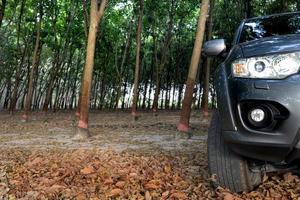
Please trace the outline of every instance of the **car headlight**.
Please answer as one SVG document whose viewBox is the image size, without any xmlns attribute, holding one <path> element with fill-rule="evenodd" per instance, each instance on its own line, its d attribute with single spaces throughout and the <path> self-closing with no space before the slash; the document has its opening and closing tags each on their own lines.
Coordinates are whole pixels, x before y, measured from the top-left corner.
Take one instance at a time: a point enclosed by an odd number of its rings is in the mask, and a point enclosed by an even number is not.
<svg viewBox="0 0 300 200">
<path fill-rule="evenodd" d="M 238 59 L 232 63 L 232 71 L 234 77 L 249 78 L 272 79 L 281 79 L 285 78 L 290 75 L 294 74 L 298 72 L 300 67 L 300 51 L 295 53 L 290 53 L 273 55 L 261 57 L 257 57 Z"/>
</svg>

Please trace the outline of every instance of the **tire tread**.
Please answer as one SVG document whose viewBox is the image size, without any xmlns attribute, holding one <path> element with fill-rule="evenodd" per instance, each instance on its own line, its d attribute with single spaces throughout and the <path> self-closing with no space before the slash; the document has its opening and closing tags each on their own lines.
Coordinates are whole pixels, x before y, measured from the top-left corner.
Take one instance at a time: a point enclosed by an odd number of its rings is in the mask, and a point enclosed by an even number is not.
<svg viewBox="0 0 300 200">
<path fill-rule="evenodd" d="M 208 159 L 210 174 L 216 175 L 217 179 L 214 183 L 215 187 L 219 185 L 223 187 L 227 188 L 235 192 L 249 191 L 253 189 L 256 184 L 254 180 L 259 180 L 260 174 L 251 172 L 248 168 L 248 164 L 246 160 L 240 156 L 231 151 L 224 141 L 223 139 L 220 122 L 220 116 L 217 110 L 213 115 L 209 131 L 208 140 Z"/>
</svg>

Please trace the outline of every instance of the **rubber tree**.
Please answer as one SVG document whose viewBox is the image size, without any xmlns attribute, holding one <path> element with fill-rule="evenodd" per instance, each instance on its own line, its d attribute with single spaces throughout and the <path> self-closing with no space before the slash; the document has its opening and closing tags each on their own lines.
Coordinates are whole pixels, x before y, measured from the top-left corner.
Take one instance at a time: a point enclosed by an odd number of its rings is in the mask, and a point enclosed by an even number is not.
<svg viewBox="0 0 300 200">
<path fill-rule="evenodd" d="M 245 0 L 244 3 L 244 18 L 246 19 L 252 17 L 252 9 L 253 11 L 252 4 L 252 0 Z"/>
<path fill-rule="evenodd" d="M 86 0 L 82 0 L 83 12 L 84 20 L 84 24 L 85 36 L 88 37 L 88 33 L 89 25 L 88 18 L 89 18 L 87 10 L 87 4 Z"/>
<path fill-rule="evenodd" d="M 212 58 L 208 56 L 205 65 L 205 77 L 204 82 L 202 99 L 203 111 L 204 117 L 208 117 L 209 113 L 209 92 L 210 74 L 211 66 L 212 62 Z M 211 0 L 210 7 L 210 12 L 209 19 L 207 23 L 207 40 L 209 40 L 212 38 L 213 28 L 213 14 L 214 4 L 214 0 Z"/>
<path fill-rule="evenodd" d="M 5 12 L 5 11 L 7 0 L 1 0 L 0 13 L 0 27 L 1 27 Z"/>
<path fill-rule="evenodd" d="M 19 66 L 16 66 L 15 75 L 15 83 L 13 88 L 12 95 L 10 103 L 10 107 L 9 109 L 12 114 L 15 111 L 18 98 L 18 95 L 20 83 L 22 78 L 21 75 L 21 71 L 23 67 L 25 60 L 26 55 L 28 47 L 28 39 L 24 42 L 25 44 L 25 46 L 22 52 L 21 60 Z M 24 13 L 25 6 L 26 0 L 22 0 L 21 5 L 20 12 L 18 17 L 17 28 L 17 47 L 20 51 L 22 49 L 20 45 L 20 38 L 21 30 L 22 20 Z"/>
<path fill-rule="evenodd" d="M 62 35 L 64 39 L 60 39 L 64 42 L 58 42 L 57 38 L 59 34 L 57 32 L 57 26 L 58 10 L 57 8 L 56 10 L 54 6 L 53 16 L 53 20 L 52 24 L 53 28 L 54 42 L 56 49 L 53 49 L 54 54 L 53 63 L 53 67 L 51 68 L 46 91 L 46 96 L 43 105 L 43 111 L 47 112 L 49 108 L 50 103 L 52 99 L 54 87 L 56 82 L 59 77 L 60 72 L 62 71 L 65 64 L 65 60 L 69 50 L 71 55 L 75 54 L 71 51 L 70 45 L 71 47 L 71 32 L 73 24 L 75 10 L 77 5 L 76 2 L 72 2 L 72 4 L 70 7 L 68 11 L 68 15 L 66 19 L 66 27 L 64 32 Z M 60 43 L 65 43 L 63 44 Z"/>
<path fill-rule="evenodd" d="M 174 17 L 176 9 L 175 10 L 176 3 L 175 5 L 175 0 L 172 0 L 171 3 L 171 7 L 169 13 L 169 18 L 168 27 L 165 35 L 164 42 L 160 50 L 161 50 L 161 57 L 159 65 L 156 61 L 156 75 L 155 80 L 156 78 L 155 87 L 156 85 L 154 95 L 153 106 L 152 108 L 153 112 L 157 112 L 158 110 L 158 104 L 161 87 L 161 84 L 162 74 L 166 66 L 166 64 L 168 57 L 169 50 L 171 43 L 172 37 L 173 37 L 174 21 Z"/>
<path fill-rule="evenodd" d="M 84 23 L 84 27 L 86 40 L 85 45 L 87 45 L 87 42 L 89 34 L 88 31 L 89 33 L 89 23 L 90 23 L 88 19 L 89 19 L 89 15 L 87 9 L 87 2 L 86 0 L 82 0 L 83 9 Z M 83 90 L 82 86 L 84 85 L 81 85 L 79 92 L 79 97 L 77 106 L 75 116 L 79 118 L 80 113 L 80 109 L 82 96 L 82 88 Z M 81 82 L 85 81 L 84 80 L 84 74 L 83 74 Z"/>
<path fill-rule="evenodd" d="M 134 21 L 134 16 L 132 16 L 132 17 L 129 24 L 129 28 L 128 35 L 126 41 L 125 48 L 123 52 L 122 60 L 119 68 L 117 67 L 116 66 L 117 78 L 117 88 L 115 104 L 114 108 L 117 110 L 118 109 L 119 103 L 121 97 L 121 93 L 122 85 L 124 81 L 125 63 L 128 58 L 127 59 L 129 52 L 130 48 L 132 39 L 132 32 Z"/>
<path fill-rule="evenodd" d="M 34 84 L 37 70 L 39 63 L 42 46 L 41 41 L 41 30 L 43 15 L 43 8 L 42 3 L 39 3 L 39 14 L 37 14 L 36 24 L 37 30 L 36 35 L 35 46 L 33 54 L 32 62 L 32 66 L 30 71 L 29 80 L 26 98 L 25 102 L 23 119 L 26 121 L 27 121 L 29 116 L 29 112 L 31 108 L 34 90 Z"/>
<path fill-rule="evenodd" d="M 189 123 L 191 111 L 191 106 L 193 98 L 193 92 L 199 64 L 200 60 L 201 53 L 205 30 L 206 22 L 207 17 L 209 8 L 209 0 L 202 0 L 200 13 L 198 21 L 197 30 L 191 61 L 189 69 L 188 77 L 186 83 L 186 87 L 184 99 L 181 113 L 180 120 L 177 126 L 178 131 L 184 132 L 188 132 L 189 128 Z"/>
<path fill-rule="evenodd" d="M 102 0 L 99 6 L 98 0 L 91 0 L 89 31 L 88 36 L 87 46 L 86 59 L 84 69 L 83 77 L 81 85 L 81 97 L 80 104 L 79 119 L 76 131 L 75 139 L 84 139 L 89 136 L 88 129 L 88 117 L 89 111 L 90 95 L 92 79 L 94 63 L 95 51 L 98 27 L 105 10 L 108 0 Z"/>
<path fill-rule="evenodd" d="M 140 60 L 141 42 L 141 37 L 142 27 L 144 8 L 144 0 L 140 0 L 139 16 L 137 32 L 136 41 L 136 57 L 135 74 L 134 83 L 133 94 L 133 98 L 131 114 L 134 117 L 136 117 L 137 113 L 137 107 L 139 92 L 139 84 L 140 66 Z"/>
</svg>

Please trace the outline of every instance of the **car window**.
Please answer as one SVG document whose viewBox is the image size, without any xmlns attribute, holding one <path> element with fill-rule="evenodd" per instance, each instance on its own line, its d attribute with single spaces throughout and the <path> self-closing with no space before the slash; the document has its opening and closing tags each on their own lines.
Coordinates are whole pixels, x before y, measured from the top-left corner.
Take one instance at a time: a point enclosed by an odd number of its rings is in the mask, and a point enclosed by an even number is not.
<svg viewBox="0 0 300 200">
<path fill-rule="evenodd" d="M 293 14 L 277 15 L 268 17 L 251 19 L 246 21 L 242 30 L 241 36 L 239 42 L 240 43 L 246 42 L 248 41 L 255 40 L 267 37 L 282 35 L 293 34 L 299 34 L 300 32 L 300 13 L 291 13 Z"/>
</svg>

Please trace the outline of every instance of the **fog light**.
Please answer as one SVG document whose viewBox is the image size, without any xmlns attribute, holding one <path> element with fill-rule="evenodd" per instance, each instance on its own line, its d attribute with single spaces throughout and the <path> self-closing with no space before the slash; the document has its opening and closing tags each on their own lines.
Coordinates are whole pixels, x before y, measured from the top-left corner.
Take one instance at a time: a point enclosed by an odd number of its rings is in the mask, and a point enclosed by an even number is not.
<svg viewBox="0 0 300 200">
<path fill-rule="evenodd" d="M 254 109 L 250 111 L 250 115 L 252 120 L 257 123 L 259 123 L 265 120 L 265 115 L 266 115 L 264 110 L 263 110 L 259 108 L 255 109 Z"/>
</svg>

